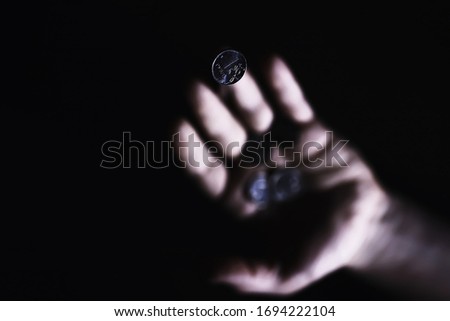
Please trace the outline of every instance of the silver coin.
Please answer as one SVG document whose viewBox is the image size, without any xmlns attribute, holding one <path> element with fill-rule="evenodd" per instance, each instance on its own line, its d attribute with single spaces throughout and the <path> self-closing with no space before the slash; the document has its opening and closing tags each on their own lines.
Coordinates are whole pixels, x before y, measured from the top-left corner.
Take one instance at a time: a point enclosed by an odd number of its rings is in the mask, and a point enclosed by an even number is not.
<svg viewBox="0 0 450 321">
<path fill-rule="evenodd" d="M 247 67 L 247 63 L 245 58 L 240 52 L 233 50 L 226 50 L 217 55 L 212 64 L 212 73 L 213 77 L 219 84 L 224 85 L 230 85 L 235 83 L 240 80 L 243 76 L 245 72 Z"/>
<path fill-rule="evenodd" d="M 250 201 L 257 203 L 260 207 L 267 206 L 271 203 L 278 203 L 290 200 L 299 194 L 303 189 L 303 184 L 300 171 L 296 169 L 278 169 L 270 175 L 264 172 L 259 172 L 249 178 L 247 185 L 247 196 Z"/>
<path fill-rule="evenodd" d="M 269 194 L 269 186 L 265 172 L 260 172 L 250 178 L 248 182 L 247 189 L 247 197 L 252 201 L 260 205 L 264 205 L 268 202 L 270 197 Z"/>
<path fill-rule="evenodd" d="M 297 195 L 301 191 L 302 187 L 302 183 L 301 178 L 300 171 L 293 169 L 282 169 L 273 173 L 270 178 L 270 183 L 271 197 L 274 201 L 278 202 L 282 202 L 290 199 Z"/>
</svg>

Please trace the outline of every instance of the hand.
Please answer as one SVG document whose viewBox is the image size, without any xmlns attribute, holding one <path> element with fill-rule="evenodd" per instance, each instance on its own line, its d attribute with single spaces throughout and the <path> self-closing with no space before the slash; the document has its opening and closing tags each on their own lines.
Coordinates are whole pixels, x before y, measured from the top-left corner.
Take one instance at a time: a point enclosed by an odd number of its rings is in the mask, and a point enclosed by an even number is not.
<svg viewBox="0 0 450 321">
<path fill-rule="evenodd" d="M 252 257 L 233 257 L 219 270 L 215 280 L 226 283 L 244 292 L 288 294 L 303 288 L 333 271 L 357 263 L 368 249 L 365 241 L 388 206 L 388 197 L 376 180 L 370 169 L 357 152 L 344 141 L 339 141 L 316 117 L 311 107 L 305 98 L 293 74 L 283 60 L 275 56 L 267 65 L 267 92 L 262 92 L 253 76 L 248 72 L 234 85 L 221 87 L 217 92 L 201 82 L 195 82 L 189 93 L 198 126 L 196 128 L 186 119 L 181 119 L 176 130 L 179 135 L 177 152 L 180 160 L 186 164 L 186 170 L 208 195 L 242 219 L 242 224 L 253 225 L 260 233 L 257 241 L 249 239 L 243 242 L 256 243 L 260 250 Z M 257 172 L 269 176 L 273 168 L 295 167 L 301 171 L 305 191 L 294 199 L 272 206 L 264 207 L 248 198 L 246 191 L 249 178 Z M 269 162 L 261 162 L 252 168 L 244 168 L 237 163 L 245 151 L 247 138 L 274 132 L 281 127 L 288 128 L 288 141 L 292 141 L 294 148 L 284 150 L 280 147 L 271 149 Z M 218 161 L 223 154 L 234 161 L 231 168 Z M 199 143 L 196 148 L 182 148 L 191 136 L 191 142 Z M 207 140 L 214 140 L 216 144 L 203 144 Z M 291 127 L 283 124 L 286 119 Z"/>
</svg>

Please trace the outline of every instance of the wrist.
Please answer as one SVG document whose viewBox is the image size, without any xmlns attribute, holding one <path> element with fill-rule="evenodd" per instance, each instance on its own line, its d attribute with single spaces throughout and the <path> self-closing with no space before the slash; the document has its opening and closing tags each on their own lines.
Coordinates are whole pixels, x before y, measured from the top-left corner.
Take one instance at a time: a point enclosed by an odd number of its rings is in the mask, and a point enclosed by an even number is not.
<svg viewBox="0 0 450 321">
<path fill-rule="evenodd" d="M 393 217 L 397 211 L 399 200 L 391 194 L 382 191 L 382 200 L 378 208 L 374 209 L 374 213 L 368 223 L 363 238 L 357 251 L 349 263 L 348 266 L 353 269 L 363 272 L 371 269 L 387 249 L 392 240 L 393 235 L 394 223 Z"/>
<path fill-rule="evenodd" d="M 393 289 L 397 289 L 409 295 L 427 297 L 450 297 L 450 280 L 448 276 L 450 269 L 450 238 L 449 227 L 436 219 L 436 217 L 424 211 L 414 204 L 391 193 L 388 199 L 388 205 L 386 210 L 370 228 L 357 254 L 350 264 L 350 268 Z"/>
</svg>

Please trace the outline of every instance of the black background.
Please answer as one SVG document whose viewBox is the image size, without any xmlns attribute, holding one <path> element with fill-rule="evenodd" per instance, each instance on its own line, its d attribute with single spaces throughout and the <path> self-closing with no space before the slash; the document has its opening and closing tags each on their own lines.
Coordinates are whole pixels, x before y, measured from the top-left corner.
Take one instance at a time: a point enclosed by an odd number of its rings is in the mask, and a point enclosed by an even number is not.
<svg viewBox="0 0 450 321">
<path fill-rule="evenodd" d="M 449 12 L 443 8 L 403 7 L 316 6 L 278 2 L 245 7 L 239 2 L 218 2 L 207 4 L 137 1 L 116 1 L 105 4 L 82 3 L 72 4 L 57 2 L 16 8 L 4 43 L 7 86 L 2 121 L 3 198 L 2 220 L 2 273 L 0 277 L 0 299 L 75 300 L 185 300 L 277 298 L 268 296 L 242 296 L 225 287 L 211 286 L 205 279 L 208 263 L 232 244 L 236 227 L 176 169 L 100 169 L 101 145 L 108 140 L 120 140 L 124 131 L 131 131 L 133 139 L 144 141 L 168 139 L 172 122 L 188 111 L 184 95 L 185 81 L 197 76 L 210 83 L 210 63 L 223 47 L 231 47 L 245 53 L 250 71 L 261 69 L 259 58 L 264 54 L 279 53 L 292 66 L 318 116 L 358 147 L 387 187 L 403 194 L 447 221 L 447 203 L 449 178 L 447 127 L 449 56 Z M 338 300 L 403 299 L 403 295 L 395 295 L 345 271 L 339 271 L 288 299 Z"/>
</svg>

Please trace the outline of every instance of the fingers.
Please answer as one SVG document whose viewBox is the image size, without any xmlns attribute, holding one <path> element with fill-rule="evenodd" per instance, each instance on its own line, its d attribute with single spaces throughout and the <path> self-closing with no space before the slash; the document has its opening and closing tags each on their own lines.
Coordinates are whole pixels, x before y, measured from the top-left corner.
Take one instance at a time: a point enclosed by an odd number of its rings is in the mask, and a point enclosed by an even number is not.
<svg viewBox="0 0 450 321">
<path fill-rule="evenodd" d="M 257 133 L 261 133 L 268 130 L 273 120 L 273 113 L 256 83 L 253 77 L 247 72 L 240 81 L 233 85 L 225 88 L 231 95 L 235 103 L 242 118 L 248 127 L 253 131 Z"/>
<path fill-rule="evenodd" d="M 192 92 L 192 100 L 194 112 L 205 132 L 208 138 L 218 142 L 222 149 L 227 152 L 227 156 L 235 157 L 240 154 L 240 151 L 247 138 L 245 130 L 241 125 L 234 117 L 218 97 L 205 85 L 199 82 L 198 82 L 193 85 Z"/>
<path fill-rule="evenodd" d="M 217 197 L 221 195 L 225 189 L 227 178 L 227 172 L 223 164 L 218 162 L 208 151 L 195 130 L 187 120 L 182 120 L 178 125 L 174 136 L 178 135 L 178 139 L 174 139 L 175 147 L 175 152 L 178 156 L 182 166 L 186 168 L 189 174 L 193 176 L 208 194 L 212 197 Z"/>
<path fill-rule="evenodd" d="M 314 117 L 312 109 L 305 99 L 300 87 L 285 62 L 276 56 L 272 61 L 269 68 L 269 83 L 273 90 L 277 101 L 283 111 L 293 120 L 298 123 L 303 124 L 312 121 Z"/>
</svg>

